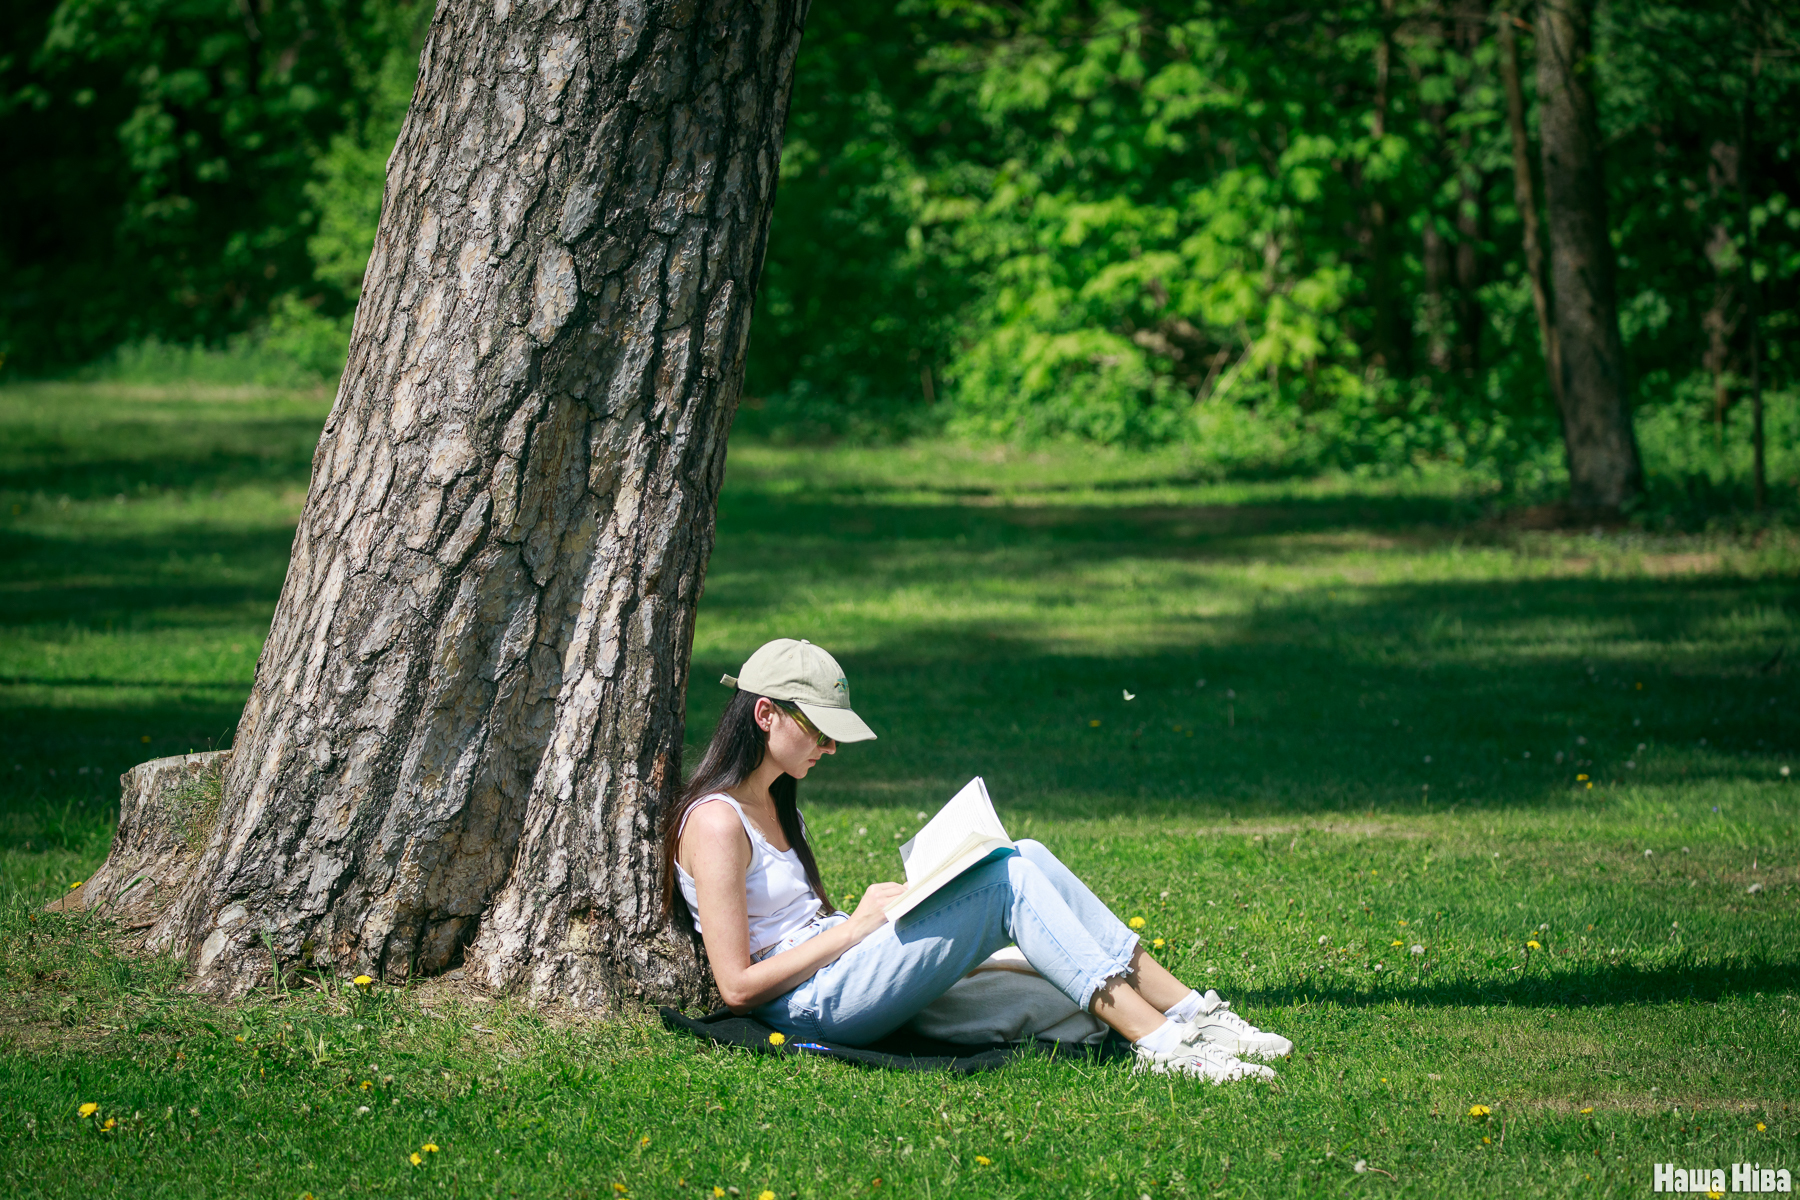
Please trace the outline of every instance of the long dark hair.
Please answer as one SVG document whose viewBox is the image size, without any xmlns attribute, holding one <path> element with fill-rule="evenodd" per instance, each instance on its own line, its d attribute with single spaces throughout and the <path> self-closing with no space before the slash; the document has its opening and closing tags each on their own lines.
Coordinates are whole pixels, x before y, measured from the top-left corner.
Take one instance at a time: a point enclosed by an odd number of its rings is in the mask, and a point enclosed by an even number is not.
<svg viewBox="0 0 1800 1200">
<path fill-rule="evenodd" d="M 755 721 L 755 707 L 763 697 L 739 688 L 727 705 L 701 759 L 678 801 L 666 810 L 661 824 L 663 905 L 665 916 L 690 915 L 676 883 L 676 859 L 680 832 L 688 812 L 702 799 L 738 785 L 764 761 L 768 734 Z M 797 780 L 783 772 L 769 786 L 783 834 L 797 854 L 811 888 L 821 903 L 821 912 L 832 912 L 797 806 Z"/>
</svg>

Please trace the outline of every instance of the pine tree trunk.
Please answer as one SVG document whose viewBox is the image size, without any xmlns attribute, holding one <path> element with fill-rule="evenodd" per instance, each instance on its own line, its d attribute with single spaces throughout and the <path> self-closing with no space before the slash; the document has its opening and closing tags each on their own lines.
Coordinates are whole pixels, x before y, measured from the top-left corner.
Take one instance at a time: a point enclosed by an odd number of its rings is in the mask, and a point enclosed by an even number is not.
<svg viewBox="0 0 1800 1200">
<path fill-rule="evenodd" d="M 185 884 L 155 920 L 149 943 L 186 952 L 200 988 L 236 995 L 268 976 L 272 962 L 394 979 L 444 970 L 465 955 L 488 982 L 600 1005 L 622 995 L 694 999 L 706 984 L 690 938 L 661 920 L 653 827 L 677 786 L 691 640 L 776 180 L 786 108 L 807 0 L 567 0 L 559 5 L 443 0 L 423 52 L 419 85 L 388 169 L 382 217 L 353 331 L 348 366 L 319 446 L 286 581 L 228 763 L 216 823 Z"/>
<path fill-rule="evenodd" d="M 1615 511 L 1641 491 L 1642 473 L 1632 425 L 1615 293 L 1614 262 L 1608 230 L 1600 138 L 1594 96 L 1594 63 L 1591 46 L 1592 0 L 1540 0 L 1536 36 L 1541 139 L 1555 321 L 1562 376 L 1560 394 L 1572 509 Z"/>
</svg>

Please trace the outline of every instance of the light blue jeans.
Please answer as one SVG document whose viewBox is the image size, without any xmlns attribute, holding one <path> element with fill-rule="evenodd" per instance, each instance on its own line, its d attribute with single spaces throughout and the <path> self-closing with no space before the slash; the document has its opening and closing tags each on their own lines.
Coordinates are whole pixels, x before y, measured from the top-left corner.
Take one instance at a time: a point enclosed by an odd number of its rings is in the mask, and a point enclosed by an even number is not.
<svg viewBox="0 0 1800 1200">
<path fill-rule="evenodd" d="M 1017 854 L 970 869 L 897 922 L 889 922 L 795 988 L 755 1009 L 753 1017 L 793 1038 L 863 1046 L 901 1027 L 993 952 L 1015 942 L 1033 967 L 1084 1011 L 1105 980 L 1125 974 L 1139 939 L 1074 874 L 1036 840 L 1017 841 Z M 840 912 L 800 931 L 768 951 L 771 956 L 849 918 Z"/>
</svg>

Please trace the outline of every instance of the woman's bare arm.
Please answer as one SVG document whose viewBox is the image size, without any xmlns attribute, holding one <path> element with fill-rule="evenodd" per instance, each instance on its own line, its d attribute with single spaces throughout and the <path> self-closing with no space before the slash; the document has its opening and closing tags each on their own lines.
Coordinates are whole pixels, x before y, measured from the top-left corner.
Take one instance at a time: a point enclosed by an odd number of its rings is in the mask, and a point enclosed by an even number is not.
<svg viewBox="0 0 1800 1200">
<path fill-rule="evenodd" d="M 703 940 L 722 999 L 735 1012 L 743 1013 L 792 989 L 880 927 L 886 905 L 905 889 L 897 883 L 881 883 L 868 888 L 851 919 L 761 963 L 751 962 L 746 897 L 746 877 L 752 854 L 748 836 L 735 812 L 722 801 L 696 805 L 680 838 L 679 857 L 695 882 Z"/>
</svg>

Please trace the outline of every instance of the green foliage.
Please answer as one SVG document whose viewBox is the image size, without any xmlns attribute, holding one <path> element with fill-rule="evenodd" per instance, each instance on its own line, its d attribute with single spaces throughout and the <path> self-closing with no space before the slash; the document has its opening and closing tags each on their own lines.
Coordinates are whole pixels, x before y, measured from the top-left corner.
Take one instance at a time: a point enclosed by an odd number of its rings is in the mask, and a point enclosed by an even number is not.
<svg viewBox="0 0 1800 1200">
<path fill-rule="evenodd" d="M 979 771 L 1015 834 L 1045 840 L 1125 916 L 1143 916 L 1171 967 L 1299 1043 L 1276 1088 L 1211 1086 L 1041 1058 L 973 1079 L 866 1072 L 828 1061 L 707 1050 L 636 1012 L 600 1021 L 436 981 L 366 993 L 304 972 L 232 1006 L 183 993 L 180 961 L 133 952 L 105 920 L 43 911 L 106 854 L 122 770 L 229 736 L 266 636 L 329 396 L 236 388 L 52 384 L 0 389 L 0 799 L 0 1193 L 24 1197 L 478 1195 L 760 1196 L 1102 1197 L 1232 1195 L 1361 1195 L 1391 1182 L 1353 1169 L 1363 1159 L 1416 1196 L 1644 1196 L 1650 1162 L 1792 1162 L 1800 1052 L 1791 1000 L 1800 981 L 1800 822 L 1791 664 L 1770 660 L 1800 632 L 1794 530 L 1522 535 L 1484 518 L 1482 480 L 1430 468 L 1401 478 L 1207 482 L 1195 448 L 975 447 L 934 440 L 876 450 L 733 443 L 712 567 L 696 625 L 693 679 L 715 678 L 767 636 L 806 633 L 839 654 L 880 737 L 827 758 L 801 789 L 828 887 L 856 891 L 893 872 L 917 817 Z M 689 691 L 689 739 L 705 736 L 728 694 L 705 684 Z"/>
<path fill-rule="evenodd" d="M 880 441 L 947 433 L 980 440 L 1186 446 L 1218 471 L 1411 470 L 1426 462 L 1481 471 L 1530 496 L 1560 477 L 1559 425 L 1549 400 L 1522 254 L 1498 38 L 1499 9 L 1374 0 L 1323 8 L 1293 0 L 1236 3 L 911 0 L 815 6 L 799 61 L 739 420 L 762 437 Z M 427 6 L 392 0 L 309 0 L 265 13 L 172 0 L 23 0 L 18 53 L 0 57 L 0 135 L 19 148 L 0 169 L 16 217 L 0 218 L 0 350 L 25 373 L 93 361 L 123 342 L 137 360 L 204 345 L 206 371 L 254 359 L 253 380 L 294 383 L 336 375 L 379 213 L 384 163 L 409 101 Z M 1761 385 L 1774 415 L 1800 404 L 1795 312 L 1800 310 L 1800 65 L 1790 13 L 1763 2 L 1620 0 L 1601 7 L 1595 60 L 1627 362 L 1653 476 L 1725 495 L 1739 487 L 1749 365 L 1745 275 L 1756 279 Z M 1518 32 L 1527 108 L 1536 84 L 1529 27 Z"/>
<path fill-rule="evenodd" d="M 0 59 L 0 132 L 11 148 L 0 183 L 17 206 L 0 251 L 0 266 L 10 275 L 14 301 L 0 310 L 0 343 L 14 368 L 33 372 L 86 360 L 126 340 L 217 344 L 266 320 L 279 297 L 298 291 L 334 317 L 347 308 L 344 295 L 318 293 L 307 240 L 315 220 L 305 188 L 336 133 L 366 131 L 379 104 L 386 62 L 405 47 L 424 7 L 396 0 L 309 0 L 281 6 L 235 6 L 180 0 L 66 0 L 54 5 L 26 0 L 17 30 L 26 51 Z"/>
</svg>

